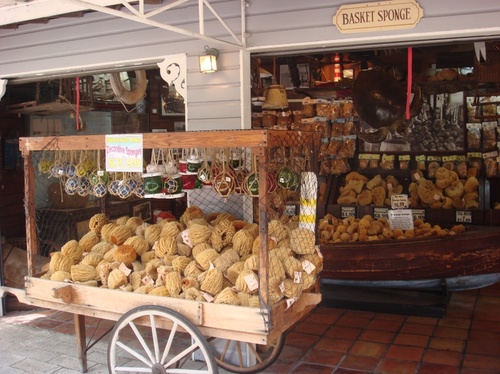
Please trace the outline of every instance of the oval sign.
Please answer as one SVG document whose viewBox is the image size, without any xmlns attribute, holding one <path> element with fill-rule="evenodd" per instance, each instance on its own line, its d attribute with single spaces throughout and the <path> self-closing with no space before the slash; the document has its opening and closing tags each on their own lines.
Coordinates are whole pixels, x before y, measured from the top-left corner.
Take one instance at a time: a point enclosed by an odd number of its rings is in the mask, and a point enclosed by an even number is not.
<svg viewBox="0 0 500 374">
<path fill-rule="evenodd" d="M 336 14 L 333 18 L 333 23 L 341 33 L 371 32 L 385 30 L 390 30 L 414 28 L 423 16 L 423 10 L 417 2 L 413 0 L 394 0 L 392 1 L 383 1 L 379 2 L 344 5 L 340 6 Z"/>
</svg>

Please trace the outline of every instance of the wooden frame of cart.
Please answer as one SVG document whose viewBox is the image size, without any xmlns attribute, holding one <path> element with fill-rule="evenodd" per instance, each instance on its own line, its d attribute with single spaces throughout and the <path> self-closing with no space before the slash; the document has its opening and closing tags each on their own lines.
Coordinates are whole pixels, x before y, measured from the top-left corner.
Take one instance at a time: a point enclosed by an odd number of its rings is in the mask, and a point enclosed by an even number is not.
<svg viewBox="0 0 500 374">
<path fill-rule="evenodd" d="M 260 308 L 255 308 L 211 303 L 132 293 L 48 280 L 35 277 L 32 261 L 38 247 L 35 217 L 35 182 L 32 152 L 45 150 L 48 145 L 56 143 L 59 150 L 86 150 L 105 149 L 105 137 L 100 135 L 92 136 L 83 136 L 31 138 L 21 138 L 20 145 L 24 160 L 25 182 L 26 228 L 28 255 L 28 275 L 24 289 L 2 287 L 2 293 L 10 293 L 16 296 L 20 302 L 40 307 L 59 310 L 74 313 L 78 352 L 82 363 L 82 371 L 86 372 L 85 316 L 118 321 L 128 311 L 144 306 L 161 307 L 179 314 L 184 318 L 205 336 L 265 345 L 275 340 L 306 315 L 320 302 L 322 296 L 315 291 L 302 293 L 299 299 L 290 305 L 283 300 L 273 305 L 269 305 L 268 282 L 268 271 L 267 198 L 266 194 L 268 183 L 266 167 L 269 155 L 266 148 L 274 146 L 276 142 L 286 142 L 287 137 L 292 135 L 311 143 L 311 154 L 319 141 L 318 135 L 314 133 L 265 130 L 238 130 L 234 131 L 201 132 L 166 134 L 143 134 L 143 145 L 145 149 L 162 148 L 188 148 L 205 147 L 208 143 L 212 147 L 241 147 L 250 148 L 253 154 L 257 156 L 259 175 L 259 193 L 258 200 L 260 246 L 259 251 L 259 288 Z M 168 329 L 172 327 L 172 321 L 166 321 L 159 326 Z"/>
</svg>

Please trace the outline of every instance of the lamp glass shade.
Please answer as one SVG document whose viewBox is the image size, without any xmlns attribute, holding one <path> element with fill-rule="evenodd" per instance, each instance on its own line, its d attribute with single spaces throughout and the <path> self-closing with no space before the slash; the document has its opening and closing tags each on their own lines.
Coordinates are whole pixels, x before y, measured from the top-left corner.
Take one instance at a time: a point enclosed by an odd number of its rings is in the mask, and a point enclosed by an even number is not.
<svg viewBox="0 0 500 374">
<path fill-rule="evenodd" d="M 212 73 L 217 71 L 217 59 L 215 55 L 207 54 L 203 55 L 200 55 L 199 59 L 200 63 L 200 71 L 203 73 Z"/>
</svg>

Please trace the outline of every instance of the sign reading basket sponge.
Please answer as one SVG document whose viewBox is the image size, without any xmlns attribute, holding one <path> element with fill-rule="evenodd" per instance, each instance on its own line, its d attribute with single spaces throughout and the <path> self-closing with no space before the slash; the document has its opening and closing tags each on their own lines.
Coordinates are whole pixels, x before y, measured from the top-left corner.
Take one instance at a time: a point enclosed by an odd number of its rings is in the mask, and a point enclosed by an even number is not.
<svg viewBox="0 0 500 374">
<path fill-rule="evenodd" d="M 341 33 L 376 32 L 387 30 L 407 29 L 416 27 L 423 15 L 423 10 L 415 0 L 395 0 L 391 1 L 385 1 L 345 5 L 340 6 L 333 19 L 333 23 Z"/>
</svg>

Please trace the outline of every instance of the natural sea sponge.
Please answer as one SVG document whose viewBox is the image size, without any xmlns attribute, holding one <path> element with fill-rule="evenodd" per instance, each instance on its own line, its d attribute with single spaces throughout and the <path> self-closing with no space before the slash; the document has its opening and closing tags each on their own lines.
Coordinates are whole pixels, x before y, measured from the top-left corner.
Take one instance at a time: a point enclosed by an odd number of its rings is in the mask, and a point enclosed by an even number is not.
<svg viewBox="0 0 500 374">
<path fill-rule="evenodd" d="M 186 209 L 182 215 L 179 220 L 181 224 L 183 224 L 186 228 L 189 221 L 196 218 L 204 218 L 205 216 L 204 211 L 203 213 L 202 209 L 197 206 L 193 205 L 191 205 Z"/>
<path fill-rule="evenodd" d="M 374 205 L 377 206 L 383 206 L 385 202 L 386 196 L 386 192 L 385 188 L 379 185 L 372 188 L 372 200 Z"/>
<path fill-rule="evenodd" d="M 149 295 L 160 296 L 171 296 L 168 291 L 168 289 L 164 286 L 159 286 L 152 288 L 148 293 Z"/>
<path fill-rule="evenodd" d="M 358 204 L 362 206 L 366 206 L 371 204 L 372 202 L 372 191 L 365 189 L 357 196 Z"/>
<path fill-rule="evenodd" d="M 144 223 L 144 222 L 141 217 L 134 216 L 129 218 L 128 218 L 124 225 L 128 226 L 135 234 L 136 229 Z"/>
<path fill-rule="evenodd" d="M 229 267 L 240 260 L 240 256 L 238 254 L 235 250 L 231 248 L 225 251 L 218 257 L 213 261 L 213 265 L 224 273 L 226 272 Z"/>
<path fill-rule="evenodd" d="M 116 219 L 115 218 L 115 223 L 118 225 L 125 225 L 127 221 L 130 217 L 128 216 L 122 216 L 120 217 Z"/>
<path fill-rule="evenodd" d="M 184 256 L 176 256 L 172 261 L 172 269 L 181 273 L 184 273 L 184 270 L 191 261 L 192 260 L 188 257 Z"/>
<path fill-rule="evenodd" d="M 139 257 L 150 249 L 149 244 L 143 237 L 135 235 L 128 238 L 123 244 L 132 246 L 137 254 Z"/>
<path fill-rule="evenodd" d="M 241 273 L 244 269 L 244 263 L 243 261 L 239 261 L 230 266 L 227 270 L 225 275 L 228 280 L 233 284 L 235 284 L 237 279 Z"/>
<path fill-rule="evenodd" d="M 81 237 L 79 241 L 79 245 L 82 247 L 84 252 L 89 252 L 92 248 L 95 245 L 100 242 L 100 238 L 99 237 L 94 231 L 90 231 Z"/>
<path fill-rule="evenodd" d="M 102 213 L 99 213 L 92 216 L 89 221 L 89 229 L 98 235 L 100 235 L 102 227 L 106 224 L 108 223 L 108 218 L 106 214 Z"/>
<path fill-rule="evenodd" d="M 102 260 L 103 259 L 103 255 L 98 253 L 93 253 L 91 252 L 84 256 L 80 263 L 82 264 L 89 265 L 93 266 L 94 267 L 98 265 Z"/>
<path fill-rule="evenodd" d="M 248 231 L 243 229 L 235 233 L 232 239 L 233 248 L 240 256 L 244 256 L 252 253 L 252 248 L 254 240 L 254 236 Z"/>
<path fill-rule="evenodd" d="M 111 242 L 111 238 L 110 235 L 113 229 L 118 226 L 116 223 L 110 222 L 108 223 L 106 223 L 101 229 L 101 236 L 102 240 L 106 241 Z"/>
<path fill-rule="evenodd" d="M 80 264 L 78 265 L 73 265 L 70 270 L 71 278 L 74 281 L 85 282 L 91 280 L 95 280 L 97 277 L 97 275 L 94 267 L 90 265 Z"/>
<path fill-rule="evenodd" d="M 124 263 L 127 267 L 130 267 L 137 257 L 137 254 L 134 249 L 131 245 L 122 244 L 115 249 L 114 254 L 114 260 L 120 263 Z"/>
<path fill-rule="evenodd" d="M 171 271 L 173 272 L 169 272 L 163 277 L 165 286 L 168 291 L 170 296 L 176 296 L 180 294 L 182 290 L 182 277 L 180 273 L 176 271 Z"/>
<path fill-rule="evenodd" d="M 214 229 L 211 234 L 210 242 L 211 242 L 213 248 L 220 252 L 223 248 L 231 244 L 232 244 L 232 239 L 236 232 L 236 228 L 232 225 L 232 221 L 228 219 L 222 219 L 215 225 Z"/>
<path fill-rule="evenodd" d="M 466 181 L 464 187 L 464 192 L 466 193 L 470 193 L 475 192 L 478 190 L 479 186 L 479 182 L 477 178 L 475 177 L 469 177 Z"/>
<path fill-rule="evenodd" d="M 162 258 L 166 255 L 173 255 L 177 254 L 177 244 L 176 239 L 175 237 L 167 236 L 163 236 L 165 237 L 160 237 L 155 243 L 153 247 L 154 250 L 157 258 Z"/>
<path fill-rule="evenodd" d="M 258 278 L 254 271 L 247 269 L 243 269 L 236 279 L 235 286 L 238 291 L 252 294 L 256 294 L 259 288 L 250 289 L 249 285 L 253 286 L 254 284 L 258 286 Z"/>
<path fill-rule="evenodd" d="M 196 255 L 195 258 L 196 261 L 200 266 L 203 270 L 208 270 L 210 266 L 210 264 L 214 262 L 214 260 L 218 258 L 220 255 L 216 250 L 212 248 L 209 248 L 205 250 Z"/>
<path fill-rule="evenodd" d="M 366 188 L 370 190 L 371 190 L 376 187 L 381 185 L 383 181 L 382 177 L 378 174 L 375 176 L 370 180 L 366 183 Z"/>
<path fill-rule="evenodd" d="M 213 296 L 217 294 L 222 291 L 223 283 L 223 274 L 218 268 L 212 268 L 207 271 L 204 279 L 200 284 L 200 290 L 207 292 Z"/>
<path fill-rule="evenodd" d="M 210 228 L 204 225 L 198 224 L 194 224 L 189 226 L 189 238 L 191 242 L 192 245 L 194 246 L 201 243 L 205 243 L 209 242 L 212 232 Z"/>
<path fill-rule="evenodd" d="M 368 181 L 368 178 L 365 176 L 355 171 L 352 171 L 347 174 L 345 178 L 345 181 L 348 182 L 352 180 L 356 180 L 361 181 L 365 183 Z"/>
<path fill-rule="evenodd" d="M 316 252 L 315 245 L 315 237 L 314 232 L 308 229 L 304 228 L 298 228 L 290 231 L 290 240 L 291 248 L 295 253 L 300 255 L 312 253 Z"/>
<path fill-rule="evenodd" d="M 76 264 L 82 259 L 83 252 L 84 250 L 82 246 L 81 247 L 77 240 L 70 240 L 61 247 L 61 254 L 66 257 L 71 259 L 75 265 Z"/>
<path fill-rule="evenodd" d="M 288 237 L 288 233 L 287 226 L 279 220 L 273 219 L 275 220 L 271 220 L 268 224 L 268 236 L 276 239 L 277 243 L 287 238 Z"/>
<path fill-rule="evenodd" d="M 152 224 L 154 225 L 149 225 L 145 230 L 144 235 L 151 247 L 159 238 L 163 227 L 157 224 Z"/>
<path fill-rule="evenodd" d="M 285 270 L 286 274 L 289 278 L 294 279 L 295 273 L 298 272 L 302 272 L 303 270 L 301 261 L 293 257 L 288 257 L 283 260 L 283 266 Z"/>
<path fill-rule="evenodd" d="M 71 280 L 71 274 L 70 272 L 58 270 L 50 275 L 50 280 L 63 282 L 61 281 L 67 281 Z"/>
<path fill-rule="evenodd" d="M 213 301 L 216 305 L 217 304 L 240 305 L 240 300 L 238 297 L 236 292 L 230 287 L 225 287 L 221 292 L 216 295 Z"/>
<path fill-rule="evenodd" d="M 90 252 L 92 253 L 99 254 L 104 256 L 104 254 L 111 250 L 114 246 L 113 244 L 105 241 L 102 241 L 93 246 Z"/>
<path fill-rule="evenodd" d="M 120 269 L 116 268 L 111 271 L 108 276 L 107 281 L 107 285 L 109 289 L 117 289 L 128 284 L 128 280 L 127 277 Z"/>
<path fill-rule="evenodd" d="M 445 188 L 444 193 L 446 196 L 452 199 L 462 197 L 464 193 L 464 186 L 458 179 L 451 184 L 447 187 Z"/>
<path fill-rule="evenodd" d="M 120 245 L 124 243 L 129 237 L 133 236 L 134 232 L 133 231 L 130 227 L 123 225 L 119 225 L 114 228 L 113 228 L 109 234 L 109 241 L 114 244 L 116 245 Z"/>
<path fill-rule="evenodd" d="M 160 235 L 160 237 L 177 237 L 177 236 L 182 230 L 182 228 L 179 222 L 173 221 L 169 221 L 171 222 L 166 222 L 163 226 Z"/>
</svg>

